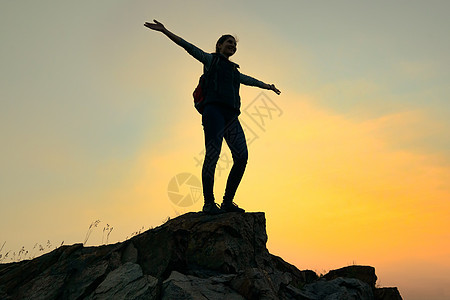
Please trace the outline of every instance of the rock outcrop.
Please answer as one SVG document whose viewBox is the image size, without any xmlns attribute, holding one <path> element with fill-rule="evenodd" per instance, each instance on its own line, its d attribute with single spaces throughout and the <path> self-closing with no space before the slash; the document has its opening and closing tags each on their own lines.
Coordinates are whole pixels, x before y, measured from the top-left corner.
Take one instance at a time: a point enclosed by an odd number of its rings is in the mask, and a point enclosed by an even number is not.
<svg viewBox="0 0 450 300">
<path fill-rule="evenodd" d="M 305 300 L 328 299 L 402 299 L 396 288 L 376 288 L 375 283 L 377 279 L 374 268 L 367 266 L 351 266 L 332 271 L 320 278 L 315 272 L 308 270 L 300 270 L 276 256 L 269 253 L 266 247 L 267 238 L 264 213 L 230 213 L 212 216 L 201 213 L 188 213 L 121 243 L 96 247 L 85 247 L 81 244 L 61 247 L 47 254 L 32 260 L 0 265 L 0 299 L 269 299 L 298 299 Z"/>
</svg>

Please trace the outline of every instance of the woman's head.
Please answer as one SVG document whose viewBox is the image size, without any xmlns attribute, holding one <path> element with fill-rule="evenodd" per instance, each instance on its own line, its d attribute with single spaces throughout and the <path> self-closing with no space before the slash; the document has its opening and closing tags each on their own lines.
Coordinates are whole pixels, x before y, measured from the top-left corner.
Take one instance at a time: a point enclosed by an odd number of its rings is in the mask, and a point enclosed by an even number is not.
<svg viewBox="0 0 450 300">
<path fill-rule="evenodd" d="M 221 36 L 218 40 L 216 44 L 216 53 L 220 53 L 227 57 L 227 58 L 231 56 L 236 52 L 237 48 L 237 41 L 235 37 L 229 34 L 226 34 Z"/>
</svg>

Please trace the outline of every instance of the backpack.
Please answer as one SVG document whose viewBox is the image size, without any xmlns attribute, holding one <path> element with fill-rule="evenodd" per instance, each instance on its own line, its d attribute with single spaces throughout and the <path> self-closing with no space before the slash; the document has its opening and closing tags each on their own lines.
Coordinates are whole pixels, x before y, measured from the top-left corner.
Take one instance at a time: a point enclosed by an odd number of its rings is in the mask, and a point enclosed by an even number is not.
<svg viewBox="0 0 450 300">
<path fill-rule="evenodd" d="M 213 67 L 216 65 L 219 58 L 217 55 L 213 54 L 213 58 L 209 69 L 202 74 L 199 79 L 199 82 L 193 93 L 194 102 L 194 106 L 200 114 L 202 114 L 204 106 L 204 102 L 208 85 L 209 84 L 212 71 Z"/>
</svg>

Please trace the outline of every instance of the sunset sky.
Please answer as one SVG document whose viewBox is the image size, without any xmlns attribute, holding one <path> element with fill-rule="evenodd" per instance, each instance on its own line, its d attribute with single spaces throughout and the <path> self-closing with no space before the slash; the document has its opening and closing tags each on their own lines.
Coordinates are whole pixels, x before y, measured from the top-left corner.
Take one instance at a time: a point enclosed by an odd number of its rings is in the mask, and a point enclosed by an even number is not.
<svg viewBox="0 0 450 300">
<path fill-rule="evenodd" d="M 450 77 L 450 1 L 226 1 L 120 1 L 116 0 L 80 1 L 33 1 L 19 0 L 2 2 L 0 13 L 0 250 L 0 255 L 25 248 L 31 253 L 35 244 L 58 246 L 83 242 L 90 224 L 97 219 L 101 221 L 92 233 L 86 245 L 99 245 L 105 237 L 102 229 L 108 225 L 113 227 L 108 243 L 122 241 L 137 231 L 160 225 L 169 217 L 203 208 L 201 199 L 189 207 L 176 206 L 168 197 L 168 184 L 176 174 L 189 173 L 200 178 L 201 168 L 197 162 L 204 148 L 201 117 L 193 107 L 192 92 L 202 71 L 202 65 L 163 35 L 145 28 L 143 23 L 157 19 L 170 30 L 206 51 L 212 52 L 219 36 L 230 32 L 238 37 L 238 51 L 231 59 L 240 65 L 241 72 L 277 86 L 283 93 L 279 96 L 267 90 L 242 86 L 242 120 L 249 143 L 249 163 L 234 201 L 250 212 L 266 212 L 269 251 L 302 269 L 312 269 L 319 273 L 352 264 L 375 266 L 380 286 L 397 286 L 405 299 L 450 299 Z M 225 144 L 215 189 L 217 199 L 221 199 L 229 167 L 229 151 Z M 264 110 L 264 102 L 275 110 Z M 255 115 L 256 108 L 266 116 Z"/>
</svg>

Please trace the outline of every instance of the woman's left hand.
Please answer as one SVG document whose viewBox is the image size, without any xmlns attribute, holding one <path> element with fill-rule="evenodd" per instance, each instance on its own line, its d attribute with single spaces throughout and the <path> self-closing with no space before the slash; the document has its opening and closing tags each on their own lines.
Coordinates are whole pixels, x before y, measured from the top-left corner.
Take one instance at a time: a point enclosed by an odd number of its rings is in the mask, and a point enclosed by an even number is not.
<svg viewBox="0 0 450 300">
<path fill-rule="evenodd" d="M 268 85 L 269 87 L 268 89 L 273 91 L 278 95 L 282 94 L 281 93 L 281 91 L 276 88 L 274 84 L 270 84 Z"/>
</svg>

